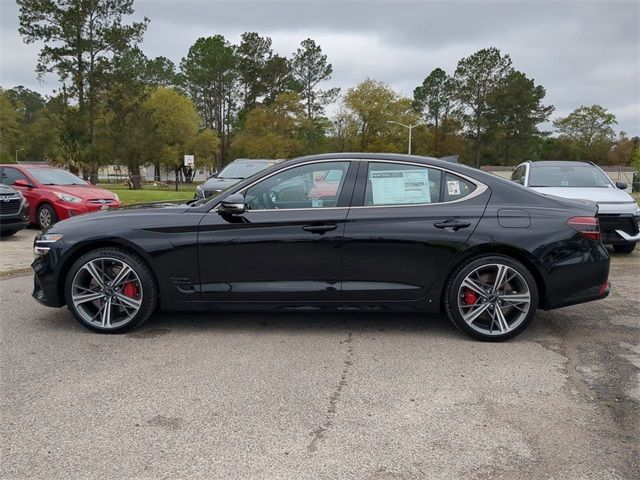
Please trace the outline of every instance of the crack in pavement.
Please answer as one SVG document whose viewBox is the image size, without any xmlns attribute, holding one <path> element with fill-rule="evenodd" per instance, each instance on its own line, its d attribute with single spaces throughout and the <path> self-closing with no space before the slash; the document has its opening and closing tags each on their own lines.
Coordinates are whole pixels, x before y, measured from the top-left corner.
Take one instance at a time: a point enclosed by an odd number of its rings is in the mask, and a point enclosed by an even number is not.
<svg viewBox="0 0 640 480">
<path fill-rule="evenodd" d="M 345 358 L 343 362 L 343 367 L 340 379 L 329 399 L 329 405 L 326 412 L 324 422 L 319 426 L 312 430 L 310 434 L 312 438 L 307 448 L 310 453 L 316 452 L 318 448 L 318 444 L 325 436 L 328 429 L 333 425 L 333 421 L 337 413 L 337 406 L 343 389 L 347 384 L 347 374 L 353 362 L 352 332 L 350 331 L 343 343 L 347 344 L 347 349 Z"/>
</svg>

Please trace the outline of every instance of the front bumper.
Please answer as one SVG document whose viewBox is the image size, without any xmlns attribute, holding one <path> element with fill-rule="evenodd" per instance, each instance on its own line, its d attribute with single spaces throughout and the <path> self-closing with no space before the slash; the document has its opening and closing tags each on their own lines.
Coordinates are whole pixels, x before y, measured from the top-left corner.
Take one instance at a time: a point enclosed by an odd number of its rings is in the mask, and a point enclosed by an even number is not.
<svg viewBox="0 0 640 480">
<path fill-rule="evenodd" d="M 46 306 L 53 307 L 63 307 L 66 303 L 63 292 L 58 282 L 60 265 L 61 265 L 60 259 L 63 251 L 65 250 L 64 241 L 61 240 L 55 243 L 48 244 L 49 248 L 48 252 L 44 255 L 37 256 L 32 263 L 31 266 L 34 271 L 34 286 L 32 295 L 37 301 Z M 39 234 L 34 241 L 34 247 L 38 245 Z"/>
<path fill-rule="evenodd" d="M 640 241 L 640 216 L 630 214 L 600 214 L 597 216 L 599 221 L 602 238 L 603 243 L 613 245 Z"/>
<path fill-rule="evenodd" d="M 3 231 L 19 230 L 25 228 L 29 225 L 29 203 L 23 202 L 20 207 L 20 209 L 17 213 L 9 215 L 0 215 L 0 231 L 5 232 Z"/>
</svg>

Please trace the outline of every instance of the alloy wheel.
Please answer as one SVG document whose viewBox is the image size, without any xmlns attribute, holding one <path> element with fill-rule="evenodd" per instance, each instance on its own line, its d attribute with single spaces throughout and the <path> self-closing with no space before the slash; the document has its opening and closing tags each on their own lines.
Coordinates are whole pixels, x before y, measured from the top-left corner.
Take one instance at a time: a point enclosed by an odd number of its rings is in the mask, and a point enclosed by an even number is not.
<svg viewBox="0 0 640 480">
<path fill-rule="evenodd" d="M 531 294 L 529 286 L 523 277 L 516 269 L 504 264 L 492 263 L 476 268 L 465 277 L 459 288 L 457 298 L 457 306 L 464 321 L 473 329 L 480 333 L 487 335 L 503 335 L 517 328 L 526 318 L 531 306 Z"/>
<path fill-rule="evenodd" d="M 142 285 L 139 277 L 132 267 L 122 260 L 111 257 L 101 257 L 89 261 L 80 268 L 74 277 L 71 287 L 71 299 L 75 309 L 85 322 L 103 329 L 113 329 L 123 326 L 132 320 L 140 310 L 142 303 Z"/>
<path fill-rule="evenodd" d="M 44 229 L 50 226 L 52 222 L 52 216 L 50 210 L 47 208 L 42 208 L 39 213 L 39 220 L 40 226 Z"/>
</svg>

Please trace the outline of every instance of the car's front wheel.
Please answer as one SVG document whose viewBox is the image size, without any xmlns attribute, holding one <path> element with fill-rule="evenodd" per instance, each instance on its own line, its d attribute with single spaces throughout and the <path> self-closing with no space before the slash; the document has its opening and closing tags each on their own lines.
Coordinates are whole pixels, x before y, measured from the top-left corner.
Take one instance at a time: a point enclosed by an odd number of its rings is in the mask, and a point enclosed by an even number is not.
<svg viewBox="0 0 640 480">
<path fill-rule="evenodd" d="M 58 218 L 55 209 L 51 205 L 44 203 L 38 208 L 37 214 L 38 226 L 43 230 L 47 228 L 57 222 Z"/>
<path fill-rule="evenodd" d="M 499 341 L 514 337 L 523 331 L 531 321 L 537 309 L 538 301 L 538 291 L 534 278 L 525 266 L 512 258 L 500 255 L 484 255 L 470 260 L 456 270 L 449 281 L 445 293 L 445 309 L 451 321 L 462 331 L 477 339 L 488 341 Z"/>
<path fill-rule="evenodd" d="M 629 242 L 630 243 L 623 244 L 619 244 L 613 245 L 613 248 L 616 253 L 628 254 L 632 253 L 635 249 L 636 248 L 636 244 L 634 241 L 633 243 Z"/>
<path fill-rule="evenodd" d="M 156 308 L 158 294 L 154 276 L 147 264 L 137 256 L 119 248 L 100 248 L 83 255 L 73 265 L 69 271 L 65 284 L 65 296 L 68 307 L 78 322 L 90 330 L 106 333 L 118 333 L 130 330 L 146 321 Z"/>
</svg>

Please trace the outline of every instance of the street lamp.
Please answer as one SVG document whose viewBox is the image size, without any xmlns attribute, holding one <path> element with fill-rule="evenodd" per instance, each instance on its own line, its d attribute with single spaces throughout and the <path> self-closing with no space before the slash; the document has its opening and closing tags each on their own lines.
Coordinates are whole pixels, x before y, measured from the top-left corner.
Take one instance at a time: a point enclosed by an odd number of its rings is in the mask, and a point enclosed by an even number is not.
<svg viewBox="0 0 640 480">
<path fill-rule="evenodd" d="M 400 125 L 401 126 L 407 128 L 409 131 L 408 152 L 409 155 L 411 155 L 412 143 L 412 129 L 422 124 L 420 123 L 412 125 L 406 125 L 399 122 L 393 121 L 387 121 L 387 123 Z"/>
</svg>

